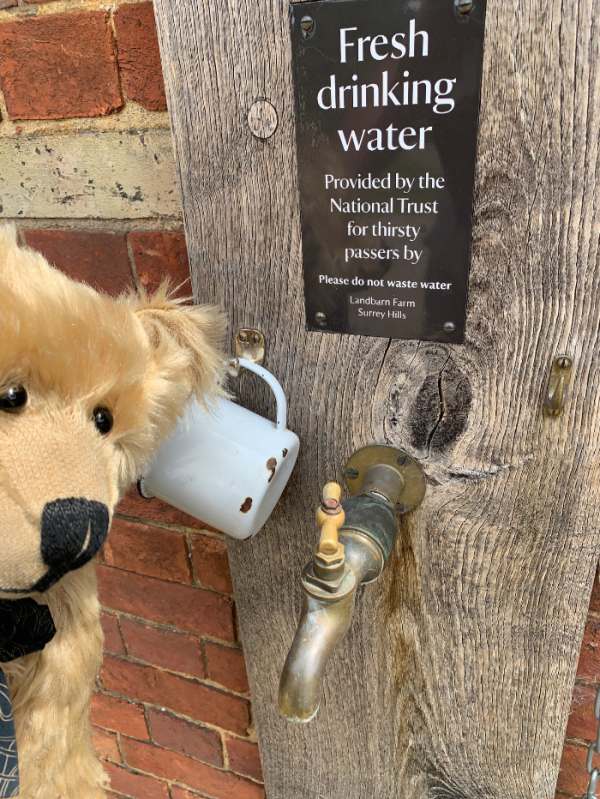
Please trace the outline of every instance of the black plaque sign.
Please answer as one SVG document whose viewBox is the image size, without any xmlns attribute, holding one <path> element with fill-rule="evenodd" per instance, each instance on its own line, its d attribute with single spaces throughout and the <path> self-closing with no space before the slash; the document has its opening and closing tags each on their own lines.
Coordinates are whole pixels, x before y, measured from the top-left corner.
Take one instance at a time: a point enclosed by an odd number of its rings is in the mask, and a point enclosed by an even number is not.
<svg viewBox="0 0 600 799">
<path fill-rule="evenodd" d="M 349 0 L 318 0 L 293 5 L 291 14 L 295 83 L 299 183 L 300 187 L 307 325 L 309 329 L 388 337 L 458 342 L 463 341 L 470 257 L 472 204 L 486 0 Z"/>
</svg>

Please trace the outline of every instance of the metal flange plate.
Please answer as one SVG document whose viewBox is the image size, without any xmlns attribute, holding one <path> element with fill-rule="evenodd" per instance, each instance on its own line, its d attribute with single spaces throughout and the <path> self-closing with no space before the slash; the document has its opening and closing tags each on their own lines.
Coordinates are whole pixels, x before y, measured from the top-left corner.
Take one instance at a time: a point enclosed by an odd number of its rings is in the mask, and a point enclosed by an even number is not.
<svg viewBox="0 0 600 799">
<path fill-rule="evenodd" d="M 396 469 L 402 479 L 402 487 L 396 507 L 399 513 L 410 512 L 420 505 L 424 497 L 426 489 L 426 482 L 423 470 L 419 462 L 404 451 L 394 447 L 383 445 L 370 445 L 356 451 L 347 461 L 344 471 L 344 478 L 350 495 L 355 496 L 362 493 L 364 481 L 368 471 L 374 467 L 383 465 Z"/>
</svg>

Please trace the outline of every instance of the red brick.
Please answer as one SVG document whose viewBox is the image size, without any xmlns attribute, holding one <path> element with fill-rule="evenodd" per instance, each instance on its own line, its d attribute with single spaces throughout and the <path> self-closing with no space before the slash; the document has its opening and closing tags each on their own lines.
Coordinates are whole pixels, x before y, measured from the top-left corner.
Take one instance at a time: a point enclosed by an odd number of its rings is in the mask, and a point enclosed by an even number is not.
<svg viewBox="0 0 600 799">
<path fill-rule="evenodd" d="M 260 755 L 258 745 L 252 742 L 233 738 L 228 738 L 226 741 L 226 749 L 228 754 L 229 764 L 231 770 L 242 775 L 247 776 L 259 781 L 263 779 Z"/>
<path fill-rule="evenodd" d="M 129 240 L 134 258 L 139 284 L 151 292 L 157 289 L 164 279 L 168 278 L 176 296 L 183 297 L 190 297 L 192 293 L 190 274 L 185 237 L 182 231 L 152 231 L 150 232 L 133 232 L 129 234 Z"/>
<path fill-rule="evenodd" d="M 207 669 L 207 677 L 211 680 L 220 684 L 229 689 L 242 693 L 248 692 L 249 688 L 243 653 L 239 650 L 206 641 L 205 650 Z"/>
<path fill-rule="evenodd" d="M 101 673 L 102 684 L 106 689 L 137 700 L 161 706 L 196 720 L 242 735 L 246 734 L 249 723 L 249 706 L 247 701 L 233 695 L 222 693 L 196 681 L 146 666 L 106 656 Z"/>
<path fill-rule="evenodd" d="M 92 697 L 91 718 L 93 723 L 102 728 L 116 732 L 120 732 L 134 738 L 150 740 L 142 707 L 101 693 L 97 693 Z"/>
<path fill-rule="evenodd" d="M 134 774 L 125 768 L 113 765 L 109 763 L 105 767 L 110 779 L 111 788 L 119 794 L 127 797 L 131 799 L 169 799 L 168 787 L 165 783 L 148 776 L 139 774 Z"/>
<path fill-rule="evenodd" d="M 122 107 L 123 103 L 120 91 L 113 37 L 107 12 L 102 11 L 46 15 L 7 23 L 0 26 L 0 81 L 4 94 L 9 116 L 14 119 L 56 119 L 80 117 L 94 117 L 108 114 Z"/>
<path fill-rule="evenodd" d="M 600 620 L 589 617 L 587 621 L 584 632 L 583 640 L 577 672 L 579 677 L 600 683 Z"/>
<path fill-rule="evenodd" d="M 101 621 L 104 637 L 104 650 L 116 654 L 125 654 L 125 649 L 119 627 L 118 617 L 104 612 L 101 615 Z"/>
<path fill-rule="evenodd" d="M 143 1 L 143 3 L 120 6 L 114 17 L 118 48 L 118 58 L 121 74 L 121 81 L 126 96 L 152 111 L 167 109 L 160 55 L 152 3 Z"/>
<path fill-rule="evenodd" d="M 205 677 L 204 665 L 202 660 L 199 641 L 190 635 L 149 627 L 139 622 L 123 618 L 122 623 L 122 630 L 128 654 L 132 657 L 139 659 L 160 667 L 197 677 Z"/>
<path fill-rule="evenodd" d="M 583 747 L 566 744 L 563 752 L 559 775 L 558 779 L 557 790 L 573 795 L 580 796 L 586 792 L 588 781 L 588 775 L 586 769 L 587 748 Z M 594 763 L 595 767 L 600 768 L 600 756 L 595 756 Z"/>
<path fill-rule="evenodd" d="M 589 741 L 595 740 L 597 724 L 594 715 L 594 707 L 595 703 L 596 689 L 593 687 L 577 683 L 574 688 L 566 735 L 570 738 L 577 738 Z"/>
<path fill-rule="evenodd" d="M 204 585 L 224 593 L 229 593 L 233 592 L 226 545 L 220 540 L 206 536 L 199 535 L 194 538 L 192 545 L 192 556 L 194 572 L 199 581 Z"/>
<path fill-rule="evenodd" d="M 98 756 L 102 760 L 117 763 L 121 763 L 121 758 L 116 734 L 97 728 L 92 728 L 92 739 L 94 748 Z"/>
<path fill-rule="evenodd" d="M 113 522 L 110 534 L 104 548 L 104 560 L 106 564 L 137 573 L 181 583 L 189 583 L 191 579 L 185 538 L 183 534 L 157 527 L 153 527 L 116 518 Z"/>
<path fill-rule="evenodd" d="M 223 755 L 221 737 L 217 732 L 175 717 L 163 711 L 149 709 L 149 725 L 153 742 L 160 746 L 176 751 L 209 764 L 221 767 L 223 766 Z"/>
<path fill-rule="evenodd" d="M 186 756 L 127 739 L 123 741 L 124 754 L 126 761 L 134 768 L 151 773 L 168 780 L 174 780 L 201 792 L 205 796 L 215 799 L 264 799 L 264 789 L 260 786 L 228 772 L 218 770 Z M 177 791 L 174 795 L 182 799 L 186 794 Z"/>
<path fill-rule="evenodd" d="M 106 607 L 150 620 L 162 624 L 173 625 L 181 630 L 212 637 L 227 641 L 233 641 L 235 637 L 232 603 L 229 599 L 209 591 L 189 586 L 179 585 L 100 565 L 96 568 L 99 579 L 99 590 L 101 603 Z"/>
<path fill-rule="evenodd" d="M 265 795 L 263 787 L 259 786 L 244 781 L 243 785 L 238 787 L 238 792 L 235 799 L 264 799 Z M 201 799 L 205 796 L 204 792 L 200 794 L 177 786 L 173 786 L 171 795 L 173 799 Z"/>
<path fill-rule="evenodd" d="M 158 521 L 165 524 L 173 524 L 198 529 L 205 529 L 207 525 L 158 499 L 146 499 L 140 496 L 138 490 L 134 486 L 123 498 L 117 508 L 117 512 L 128 516 L 141 518 L 150 521 Z"/>
<path fill-rule="evenodd" d="M 44 229 L 36 230 L 23 230 L 24 239 L 28 246 L 39 251 L 54 265 L 75 279 L 111 294 L 118 294 L 132 286 L 132 280 L 125 235 L 98 231 Z"/>
<path fill-rule="evenodd" d="M 596 613 L 600 614 L 600 573 L 597 573 L 594 580 L 590 602 L 590 611 Z"/>
</svg>

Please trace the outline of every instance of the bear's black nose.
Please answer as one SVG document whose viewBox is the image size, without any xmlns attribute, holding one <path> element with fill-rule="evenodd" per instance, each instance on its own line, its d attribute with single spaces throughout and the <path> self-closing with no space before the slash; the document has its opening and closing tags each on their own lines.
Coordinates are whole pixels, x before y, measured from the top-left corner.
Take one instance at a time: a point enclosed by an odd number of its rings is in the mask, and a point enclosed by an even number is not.
<svg viewBox="0 0 600 799">
<path fill-rule="evenodd" d="M 32 591 L 45 591 L 68 572 L 79 568 L 91 560 L 101 547 L 108 533 L 110 518 L 108 508 L 100 502 L 79 498 L 68 498 L 51 501 L 43 509 L 41 523 L 41 553 L 43 561 L 49 568 L 47 573 L 33 586 Z"/>
</svg>

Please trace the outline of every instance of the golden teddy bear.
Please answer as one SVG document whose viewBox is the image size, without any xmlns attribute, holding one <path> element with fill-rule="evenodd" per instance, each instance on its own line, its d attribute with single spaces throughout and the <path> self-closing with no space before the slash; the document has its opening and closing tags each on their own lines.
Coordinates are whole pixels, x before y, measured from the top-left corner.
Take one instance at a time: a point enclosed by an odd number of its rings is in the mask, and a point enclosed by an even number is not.
<svg viewBox="0 0 600 799">
<path fill-rule="evenodd" d="M 3 536 L 0 557 L 0 651 L 14 714 L 20 778 L 19 790 L 13 741 L 0 730 L 0 796 L 18 796 L 22 799 L 101 799 L 108 781 L 91 745 L 89 706 L 102 655 L 102 636 L 93 559 L 107 535 L 114 508 L 125 490 L 138 476 L 161 440 L 170 432 L 192 394 L 203 400 L 219 393 L 223 364 L 219 349 L 224 320 L 214 308 L 188 306 L 170 299 L 164 287 L 153 296 L 132 294 L 114 299 L 76 282 L 49 265 L 41 255 L 18 245 L 14 228 L 0 228 L 0 518 Z M 10 716 L 3 704 L 0 715 L 10 726 Z M 7 701 L 4 681 L 0 681 L 0 699 Z"/>
</svg>

